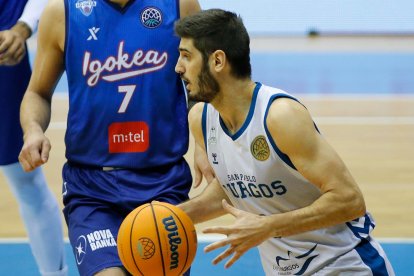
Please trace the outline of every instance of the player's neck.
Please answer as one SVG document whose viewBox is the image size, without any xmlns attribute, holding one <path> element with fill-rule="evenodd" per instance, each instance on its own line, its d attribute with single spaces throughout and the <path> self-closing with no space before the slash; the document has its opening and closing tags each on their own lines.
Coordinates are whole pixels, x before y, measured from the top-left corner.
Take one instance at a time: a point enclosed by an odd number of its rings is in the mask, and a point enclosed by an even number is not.
<svg viewBox="0 0 414 276">
<path fill-rule="evenodd" d="M 244 81 L 238 81 L 229 85 L 221 85 L 221 91 L 220 96 L 212 102 L 213 106 L 218 110 L 223 121 L 227 128 L 231 133 L 235 133 L 241 128 L 245 121 L 249 112 L 251 104 L 253 94 L 256 84 L 250 80 Z"/>
</svg>

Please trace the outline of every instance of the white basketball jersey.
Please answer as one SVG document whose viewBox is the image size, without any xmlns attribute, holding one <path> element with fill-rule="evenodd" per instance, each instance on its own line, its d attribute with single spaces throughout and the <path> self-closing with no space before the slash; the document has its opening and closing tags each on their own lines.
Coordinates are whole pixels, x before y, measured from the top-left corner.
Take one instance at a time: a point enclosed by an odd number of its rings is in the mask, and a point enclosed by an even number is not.
<svg viewBox="0 0 414 276">
<path fill-rule="evenodd" d="M 295 99 L 290 95 L 280 90 L 257 83 L 248 115 L 242 127 L 234 134 L 230 134 L 220 117 L 218 112 L 209 103 L 204 106 L 202 123 L 205 143 L 209 160 L 222 187 L 235 207 L 260 215 L 267 215 L 286 212 L 305 207 L 313 203 L 321 194 L 320 190 L 301 175 L 295 168 L 287 156 L 278 149 L 277 142 L 272 139 L 269 133 L 265 122 L 268 109 L 271 103 L 278 98 L 285 97 Z M 338 257 L 358 247 L 364 239 L 370 240 L 369 234 L 375 225 L 372 219 L 369 214 L 359 219 L 327 228 L 308 232 L 293 236 L 269 239 L 260 245 L 259 250 L 266 275 L 307 275 L 312 274 L 331 263 Z M 377 250 L 367 242 L 359 255 L 375 251 L 379 257 Z M 369 259 L 361 257 L 364 261 L 364 265 L 368 266 L 372 269 L 386 269 L 385 264 L 372 268 Z"/>
</svg>

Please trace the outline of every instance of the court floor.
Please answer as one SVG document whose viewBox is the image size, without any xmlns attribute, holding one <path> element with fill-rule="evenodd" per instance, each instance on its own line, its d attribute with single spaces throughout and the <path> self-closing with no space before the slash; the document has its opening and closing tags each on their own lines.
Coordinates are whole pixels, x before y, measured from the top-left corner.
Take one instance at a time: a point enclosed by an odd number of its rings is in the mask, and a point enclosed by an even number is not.
<svg viewBox="0 0 414 276">
<path fill-rule="evenodd" d="M 243 256 L 229 269 L 224 268 L 224 262 L 214 265 L 211 264 L 212 260 L 220 253 L 218 252 L 203 253 L 203 248 L 213 239 L 206 237 L 201 237 L 196 256 L 191 269 L 191 274 L 196 276 L 215 275 L 237 276 L 241 275 L 248 276 L 254 276 L 263 275 L 264 273 L 261 267 L 258 250 L 254 248 L 249 251 Z M 0 275 L 20 275 L 35 276 L 40 275 L 36 270 L 36 265 L 30 253 L 30 249 L 27 240 L 8 240 L 0 240 L 0 259 L 1 271 Z M 380 240 L 381 244 L 394 268 L 396 275 L 406 276 L 410 276 L 414 275 L 414 270 L 412 267 L 412 257 L 414 250 L 414 240 Z M 75 261 L 72 254 L 70 246 L 66 242 L 65 247 L 69 270 L 68 276 L 78 276 Z"/>
</svg>

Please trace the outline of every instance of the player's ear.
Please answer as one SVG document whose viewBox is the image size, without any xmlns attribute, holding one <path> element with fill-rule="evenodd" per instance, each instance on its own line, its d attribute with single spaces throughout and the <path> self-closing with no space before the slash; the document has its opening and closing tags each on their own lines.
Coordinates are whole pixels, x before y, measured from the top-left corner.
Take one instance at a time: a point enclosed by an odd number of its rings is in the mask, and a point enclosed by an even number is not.
<svg viewBox="0 0 414 276">
<path fill-rule="evenodd" d="M 218 72 L 222 71 L 225 65 L 226 61 L 226 56 L 223 50 L 217 50 L 213 52 L 211 56 L 214 70 L 217 72 Z"/>
</svg>

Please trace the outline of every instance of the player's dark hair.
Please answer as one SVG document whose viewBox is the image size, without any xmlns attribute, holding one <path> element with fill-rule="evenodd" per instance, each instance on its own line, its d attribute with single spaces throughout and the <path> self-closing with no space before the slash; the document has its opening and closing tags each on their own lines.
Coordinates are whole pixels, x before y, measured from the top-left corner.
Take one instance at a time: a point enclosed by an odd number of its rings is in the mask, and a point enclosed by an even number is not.
<svg viewBox="0 0 414 276">
<path fill-rule="evenodd" d="M 251 78 L 250 49 L 250 39 L 247 31 L 240 16 L 232 12 L 226 11 L 219 9 L 209 9 L 183 18 L 176 22 L 175 27 L 175 32 L 179 37 L 193 39 L 194 46 L 200 51 L 206 63 L 210 54 L 217 50 L 223 50 L 231 66 L 231 73 L 238 78 Z"/>
</svg>

